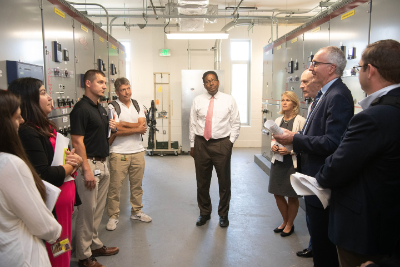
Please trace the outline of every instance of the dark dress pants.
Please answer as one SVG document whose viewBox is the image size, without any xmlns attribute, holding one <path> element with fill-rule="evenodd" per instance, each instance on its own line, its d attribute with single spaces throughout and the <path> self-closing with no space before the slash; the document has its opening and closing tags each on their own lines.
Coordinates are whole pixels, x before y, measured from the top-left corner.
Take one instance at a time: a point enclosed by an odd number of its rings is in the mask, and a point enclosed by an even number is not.
<svg viewBox="0 0 400 267">
<path fill-rule="evenodd" d="M 311 241 L 313 254 L 314 267 L 338 267 L 339 264 L 336 246 L 331 242 L 328 236 L 329 216 L 329 212 L 330 208 L 329 206 L 324 210 L 321 204 L 321 207 L 317 207 L 308 203 L 306 198 L 306 211 L 309 221 L 309 229 L 311 237 Z"/>
<path fill-rule="evenodd" d="M 218 214 L 221 216 L 227 216 L 229 211 L 229 206 L 231 195 L 231 157 L 233 145 L 229 139 L 229 137 L 218 139 L 211 139 L 207 141 L 201 136 L 195 136 L 194 152 L 194 156 L 196 172 L 197 186 L 197 200 L 200 211 L 200 215 L 209 215 L 212 211 L 212 206 L 209 192 L 213 168 L 214 166 L 218 177 L 220 199 L 218 209 Z"/>
</svg>

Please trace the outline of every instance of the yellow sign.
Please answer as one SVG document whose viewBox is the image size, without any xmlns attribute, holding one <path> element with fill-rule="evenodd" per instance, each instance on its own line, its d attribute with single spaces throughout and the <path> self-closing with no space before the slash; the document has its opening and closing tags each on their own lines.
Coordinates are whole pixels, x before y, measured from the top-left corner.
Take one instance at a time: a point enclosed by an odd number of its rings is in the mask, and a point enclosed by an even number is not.
<svg viewBox="0 0 400 267">
<path fill-rule="evenodd" d="M 121 54 L 124 54 L 124 51 L 121 50 Z"/>
<path fill-rule="evenodd" d="M 321 26 L 320 26 L 316 28 L 315 28 L 312 30 L 311 31 L 312 33 L 319 32 L 321 30 Z"/>
<path fill-rule="evenodd" d="M 65 14 L 61 11 L 56 8 L 54 8 L 55 15 L 56 14 L 60 16 L 60 17 L 65 18 Z"/>
<path fill-rule="evenodd" d="M 81 29 L 86 32 L 88 33 L 88 29 L 82 25 L 81 24 Z"/>
<path fill-rule="evenodd" d="M 281 45 L 277 47 L 277 50 L 279 50 L 283 47 Z"/>
<path fill-rule="evenodd" d="M 291 43 L 294 43 L 298 41 L 298 38 L 297 37 L 293 39 L 292 38 Z"/>
<path fill-rule="evenodd" d="M 355 14 L 355 10 L 353 10 L 349 12 L 344 14 L 341 16 L 341 20 L 347 19 L 348 18 L 354 15 Z"/>
<path fill-rule="evenodd" d="M 99 40 L 102 42 L 104 42 L 104 39 L 103 38 L 99 36 Z"/>
<path fill-rule="evenodd" d="M 116 48 L 113 44 L 111 47 L 112 49 L 116 49 Z"/>
<path fill-rule="evenodd" d="M 158 88 L 158 92 L 161 92 L 162 91 L 162 87 L 161 84 Z"/>
</svg>

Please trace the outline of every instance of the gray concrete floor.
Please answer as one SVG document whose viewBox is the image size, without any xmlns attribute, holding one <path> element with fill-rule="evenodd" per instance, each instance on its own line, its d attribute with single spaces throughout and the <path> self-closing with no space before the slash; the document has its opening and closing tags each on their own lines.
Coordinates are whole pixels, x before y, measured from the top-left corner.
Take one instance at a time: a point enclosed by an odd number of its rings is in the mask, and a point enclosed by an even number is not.
<svg viewBox="0 0 400 267">
<path fill-rule="evenodd" d="M 196 198 L 196 184 L 194 162 L 189 155 L 169 156 L 145 156 L 146 168 L 143 183 L 144 194 L 143 198 L 144 212 L 152 217 L 153 221 L 149 223 L 130 220 L 129 188 L 125 179 L 121 194 L 121 210 L 120 221 L 116 230 L 108 232 L 105 228 L 108 218 L 105 211 L 99 230 L 100 238 L 106 246 L 118 246 L 120 250 L 118 255 L 96 258 L 104 266 L 173 267 L 181 267 L 194 266 L 198 267 L 219 266 L 233 267 L 240 266 L 280 266 L 285 267 L 294 266 L 299 267 L 312 266 L 312 259 L 298 258 L 294 253 L 307 247 L 309 238 L 306 226 L 305 213 L 301 208 L 295 221 L 295 232 L 291 236 L 283 238 L 271 230 L 281 224 L 282 220 L 273 196 L 267 192 L 269 178 L 254 162 L 254 155 L 259 153 L 260 148 L 234 148 L 232 159 L 232 196 L 229 215 L 230 225 L 224 229 L 219 227 L 217 210 L 219 198 L 217 177 L 214 171 L 210 192 L 214 209 L 210 220 L 205 226 L 197 227 L 195 223 L 199 213 Z M 78 266 L 74 253 L 71 260 L 71 266 Z"/>
</svg>

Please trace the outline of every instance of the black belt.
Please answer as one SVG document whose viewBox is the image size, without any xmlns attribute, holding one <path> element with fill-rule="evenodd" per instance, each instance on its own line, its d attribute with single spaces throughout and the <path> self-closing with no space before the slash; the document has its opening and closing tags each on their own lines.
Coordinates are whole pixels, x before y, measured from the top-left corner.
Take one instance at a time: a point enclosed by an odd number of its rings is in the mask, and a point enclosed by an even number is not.
<svg viewBox="0 0 400 267">
<path fill-rule="evenodd" d="M 103 162 L 102 163 L 106 161 L 106 157 L 88 157 L 88 160 L 97 161 Z"/>
<path fill-rule="evenodd" d="M 231 136 L 227 136 L 222 138 L 216 139 L 212 138 L 207 141 L 218 141 L 229 138 Z M 205 136 L 196 135 L 196 136 L 201 138 L 205 140 L 207 140 L 203 137 Z"/>
</svg>

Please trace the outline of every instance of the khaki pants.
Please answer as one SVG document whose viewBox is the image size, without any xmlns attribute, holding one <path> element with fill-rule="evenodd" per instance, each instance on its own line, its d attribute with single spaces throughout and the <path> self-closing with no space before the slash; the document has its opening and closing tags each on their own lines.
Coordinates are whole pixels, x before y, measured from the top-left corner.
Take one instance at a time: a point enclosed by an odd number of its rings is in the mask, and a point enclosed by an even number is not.
<svg viewBox="0 0 400 267">
<path fill-rule="evenodd" d="M 110 218 L 117 219 L 119 218 L 120 211 L 119 207 L 120 203 L 120 189 L 127 174 L 129 171 L 130 191 L 131 194 L 130 201 L 132 207 L 131 212 L 132 215 L 139 213 L 143 207 L 142 202 L 143 191 L 142 188 L 142 182 L 145 168 L 144 151 L 132 154 L 126 154 L 110 153 L 110 183 L 107 201 L 107 213 Z"/>
<path fill-rule="evenodd" d="M 81 260 L 88 258 L 92 255 L 91 250 L 100 249 L 103 245 L 103 244 L 98 237 L 98 228 L 101 221 L 105 206 L 110 177 L 106 162 L 102 162 L 98 161 L 94 164 L 92 160 L 88 160 L 91 169 L 94 174 L 94 169 L 98 169 L 102 172 L 100 176 L 94 176 L 97 182 L 94 190 L 90 191 L 85 187 L 83 173 L 81 168 L 77 171 L 76 184 L 77 190 L 82 203 L 78 208 L 78 213 L 76 221 L 76 254 L 78 259 Z"/>
</svg>

